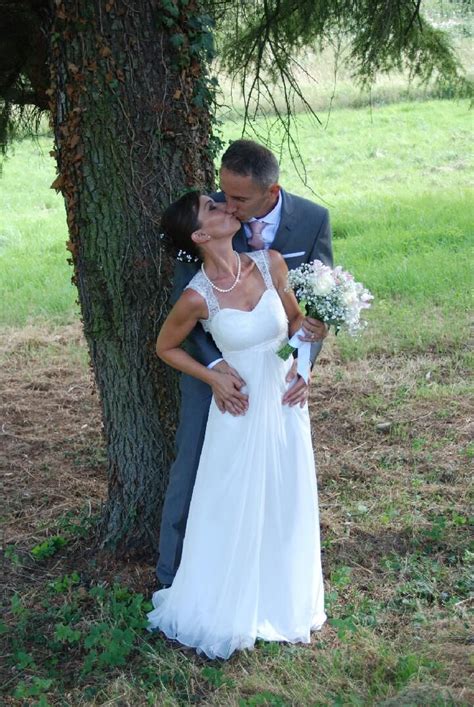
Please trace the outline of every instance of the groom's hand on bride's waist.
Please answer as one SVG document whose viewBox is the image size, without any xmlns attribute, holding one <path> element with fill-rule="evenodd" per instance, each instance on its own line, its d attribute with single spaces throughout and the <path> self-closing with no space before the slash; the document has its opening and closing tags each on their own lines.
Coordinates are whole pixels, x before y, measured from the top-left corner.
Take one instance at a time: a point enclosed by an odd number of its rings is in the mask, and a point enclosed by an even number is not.
<svg viewBox="0 0 474 707">
<path fill-rule="evenodd" d="M 242 415 L 246 413 L 248 409 L 248 395 L 239 391 L 245 386 L 245 382 L 234 368 L 230 366 L 224 361 L 220 361 L 211 370 L 216 374 L 211 385 L 215 401 L 218 408 L 222 413 L 227 412 L 233 415 Z"/>
<path fill-rule="evenodd" d="M 299 404 L 302 408 L 308 400 L 309 386 L 311 379 L 311 373 L 309 378 L 308 385 L 302 377 L 297 374 L 297 361 L 294 360 L 293 364 L 286 377 L 286 382 L 291 384 L 282 399 L 282 404 L 292 406 Z"/>
</svg>

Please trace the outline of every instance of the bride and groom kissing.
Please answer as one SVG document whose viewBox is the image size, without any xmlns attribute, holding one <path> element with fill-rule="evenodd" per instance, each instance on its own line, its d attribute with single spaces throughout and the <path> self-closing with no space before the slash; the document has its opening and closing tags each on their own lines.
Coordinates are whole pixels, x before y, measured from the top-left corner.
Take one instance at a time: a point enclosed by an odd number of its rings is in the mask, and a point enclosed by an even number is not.
<svg viewBox="0 0 474 707">
<path fill-rule="evenodd" d="M 327 209 L 289 193 L 279 186 L 279 165 L 270 150 L 249 140 L 237 140 L 224 152 L 220 173 L 221 192 L 210 197 L 191 191 L 166 209 L 161 226 L 171 250 L 181 255 L 176 264 L 173 298 L 174 305 L 159 334 L 156 353 L 168 364 L 181 371 L 181 407 L 174 462 L 163 508 L 157 574 L 162 588 L 153 595 L 154 610 L 149 614 L 149 626 L 211 658 L 228 658 L 236 649 L 251 648 L 257 638 L 280 641 L 309 641 L 310 631 L 324 624 L 324 598 L 320 554 L 317 490 L 307 402 L 308 384 L 297 375 L 293 360 L 284 361 L 275 354 L 284 342 L 303 326 L 304 340 L 312 342 L 311 359 L 314 363 L 327 329 L 321 322 L 302 315 L 292 292 L 287 289 L 287 270 L 316 259 L 332 266 L 331 233 Z"/>
</svg>

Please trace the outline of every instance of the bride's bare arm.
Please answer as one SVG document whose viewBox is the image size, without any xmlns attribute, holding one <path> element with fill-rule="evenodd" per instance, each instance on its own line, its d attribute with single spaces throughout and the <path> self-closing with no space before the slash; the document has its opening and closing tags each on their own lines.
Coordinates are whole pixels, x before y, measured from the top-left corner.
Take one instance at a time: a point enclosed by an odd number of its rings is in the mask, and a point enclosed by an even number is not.
<svg viewBox="0 0 474 707">
<path fill-rule="evenodd" d="M 270 267 L 273 283 L 280 297 L 289 321 L 289 333 L 291 337 L 303 324 L 304 318 L 300 310 L 295 296 L 292 290 L 288 286 L 287 280 L 288 270 L 285 260 L 278 251 L 269 250 L 270 263 Z M 284 395 L 281 403 L 291 406 L 299 405 L 303 407 L 307 400 L 308 396 L 308 386 L 304 379 L 298 376 L 297 381 L 296 358 L 292 367 L 288 373 L 286 379 L 288 383 L 293 382 Z"/>
<path fill-rule="evenodd" d="M 279 252 L 273 250 L 269 250 L 270 270 L 274 286 L 279 295 L 285 310 L 289 324 L 289 333 L 291 337 L 302 325 L 304 318 L 299 308 L 295 295 L 287 283 L 288 269 L 285 260 Z"/>
<path fill-rule="evenodd" d="M 302 325 L 304 333 L 299 339 L 312 343 L 324 339 L 327 335 L 328 331 L 327 326 L 322 322 L 316 319 L 302 315 L 299 309 L 296 298 L 292 290 L 286 291 L 288 270 L 285 260 L 277 251 L 269 250 L 270 258 L 272 279 L 282 301 L 286 311 L 290 325 L 290 336 L 293 335 Z M 295 307 L 299 310 L 297 318 Z"/>
<path fill-rule="evenodd" d="M 161 329 L 156 344 L 156 353 L 165 363 L 178 370 L 201 380 L 211 386 L 216 400 L 220 402 L 219 407 L 222 411 L 226 410 L 232 414 L 236 415 L 245 413 L 248 407 L 248 396 L 239 392 L 242 382 L 230 373 L 208 368 L 200 363 L 180 347 L 199 320 L 208 317 L 207 307 L 202 297 L 192 289 L 186 289 L 170 312 Z"/>
</svg>

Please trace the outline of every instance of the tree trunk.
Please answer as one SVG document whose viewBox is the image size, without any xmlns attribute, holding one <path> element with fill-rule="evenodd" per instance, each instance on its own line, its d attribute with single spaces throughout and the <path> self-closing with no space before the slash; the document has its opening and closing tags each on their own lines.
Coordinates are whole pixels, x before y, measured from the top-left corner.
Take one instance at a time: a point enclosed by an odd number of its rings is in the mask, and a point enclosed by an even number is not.
<svg viewBox="0 0 474 707">
<path fill-rule="evenodd" d="M 174 432 L 179 402 L 176 376 L 155 357 L 154 348 L 157 332 L 167 312 L 171 266 L 159 241 L 159 218 L 162 208 L 189 186 L 211 187 L 213 180 L 210 134 L 209 94 L 203 62 L 203 48 L 209 40 L 205 24 L 200 24 L 198 3 L 177 0 L 54 0 L 51 54 L 52 85 L 50 92 L 59 176 L 52 185 L 64 193 L 69 231 L 69 243 L 87 343 L 102 406 L 109 465 L 109 492 L 102 520 L 102 546 L 121 553 L 156 550 L 162 502 L 167 482 L 167 472 L 174 453 Z"/>
</svg>

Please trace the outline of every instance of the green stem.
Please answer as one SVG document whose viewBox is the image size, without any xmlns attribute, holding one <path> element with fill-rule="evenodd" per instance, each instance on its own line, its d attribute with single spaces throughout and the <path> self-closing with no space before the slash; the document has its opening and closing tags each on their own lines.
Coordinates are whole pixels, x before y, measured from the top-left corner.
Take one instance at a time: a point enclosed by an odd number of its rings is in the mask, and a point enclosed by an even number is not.
<svg viewBox="0 0 474 707">
<path fill-rule="evenodd" d="M 277 355 L 284 360 L 287 360 L 290 356 L 296 349 L 296 348 L 287 343 L 287 344 L 277 351 Z"/>
</svg>

